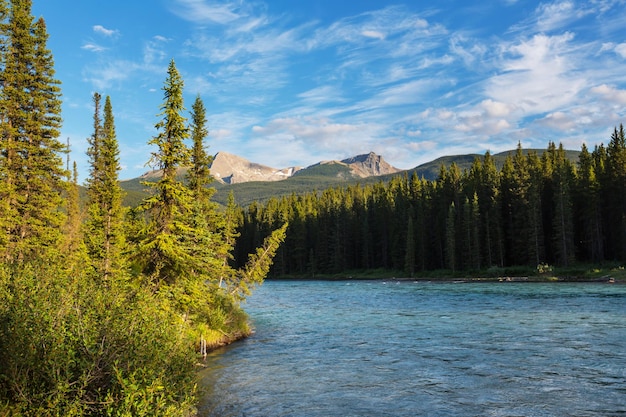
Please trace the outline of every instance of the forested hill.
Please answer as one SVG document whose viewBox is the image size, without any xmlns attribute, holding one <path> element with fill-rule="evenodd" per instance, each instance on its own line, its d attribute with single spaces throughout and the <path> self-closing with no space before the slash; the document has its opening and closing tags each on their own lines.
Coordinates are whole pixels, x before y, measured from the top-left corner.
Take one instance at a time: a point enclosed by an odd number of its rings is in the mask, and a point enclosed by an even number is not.
<svg viewBox="0 0 626 417">
<path fill-rule="evenodd" d="M 414 171 L 419 178 L 423 178 L 429 180 L 433 180 L 437 179 L 441 171 L 441 167 L 449 168 L 452 163 L 456 164 L 462 172 L 470 169 L 476 158 L 482 158 L 485 154 L 467 154 L 463 155 L 444 156 L 418 166 L 412 169 L 407 171 L 410 176 Z M 495 164 L 498 169 L 501 169 L 507 156 L 513 156 L 517 150 L 509 150 L 492 155 Z M 573 163 L 577 163 L 579 158 L 580 150 L 565 150 L 565 157 Z M 546 149 L 522 149 L 522 153 L 526 155 L 530 152 L 534 152 L 541 157 Z"/>
<path fill-rule="evenodd" d="M 230 184 L 214 181 L 211 185 L 217 190 L 213 200 L 220 204 L 226 205 L 229 193 L 233 193 L 237 204 L 247 206 L 253 202 L 265 202 L 270 198 L 315 191 L 321 191 L 331 187 L 355 184 L 371 184 L 382 181 L 386 182 L 397 176 L 412 176 L 414 172 L 420 178 L 435 180 L 439 175 L 442 167 L 449 168 L 453 162 L 462 171 L 470 169 L 475 159 L 485 156 L 480 154 L 466 154 L 445 156 L 420 165 L 408 170 L 386 175 L 363 178 L 350 175 L 350 170 L 345 164 L 337 163 L 319 163 L 300 171 L 296 175 L 281 181 L 258 181 Z M 134 206 L 145 197 L 145 187 L 141 183 L 145 178 L 137 178 L 120 182 L 126 192 L 125 205 Z M 504 163 L 506 156 L 514 154 L 516 150 L 511 150 L 492 155 L 496 166 L 500 169 Z M 566 150 L 564 155 L 572 162 L 577 163 L 580 151 Z M 523 149 L 522 153 L 536 152 L 540 157 L 545 150 L 541 149 Z"/>
<path fill-rule="evenodd" d="M 535 268 L 544 264 L 564 266 L 582 262 L 626 262 L 626 141 L 622 126 L 613 133 L 609 146 L 599 146 L 591 152 L 584 146 L 580 152 L 569 152 L 551 143 L 543 153 L 519 148 L 510 155 L 452 158 L 431 163 L 431 173 L 438 164 L 438 177 L 434 181 L 418 175 L 400 175 L 383 182 L 337 187 L 319 192 L 271 199 L 264 203 L 251 205 L 247 210 L 237 250 L 243 253 L 276 224 L 286 219 L 289 223 L 285 243 L 277 255 L 273 271 L 276 276 L 334 274 L 350 271 L 380 270 L 395 271 L 411 276 L 435 270 L 460 271 L 466 272 L 491 270 L 500 275 L 504 268 L 519 266 Z M 440 169 L 448 161 L 449 167 Z"/>
</svg>

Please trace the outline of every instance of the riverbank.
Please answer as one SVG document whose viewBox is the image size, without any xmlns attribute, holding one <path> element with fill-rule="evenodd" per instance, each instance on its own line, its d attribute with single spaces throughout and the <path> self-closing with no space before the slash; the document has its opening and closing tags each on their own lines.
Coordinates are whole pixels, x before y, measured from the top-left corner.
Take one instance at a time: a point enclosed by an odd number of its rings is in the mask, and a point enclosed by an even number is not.
<svg viewBox="0 0 626 417">
<path fill-rule="evenodd" d="M 587 282 L 626 283 L 626 271 L 623 266 L 617 264 L 607 265 L 595 265 L 581 264 L 568 267 L 555 267 L 540 263 L 536 268 L 521 266 L 503 268 L 495 267 L 475 271 L 461 271 L 441 270 L 420 272 L 409 275 L 402 271 L 381 269 L 348 271 L 334 274 L 299 274 L 268 277 L 267 280 L 310 280 L 331 281 L 354 280 L 394 280 L 401 281 L 412 280 L 417 281 L 462 282 Z"/>
</svg>

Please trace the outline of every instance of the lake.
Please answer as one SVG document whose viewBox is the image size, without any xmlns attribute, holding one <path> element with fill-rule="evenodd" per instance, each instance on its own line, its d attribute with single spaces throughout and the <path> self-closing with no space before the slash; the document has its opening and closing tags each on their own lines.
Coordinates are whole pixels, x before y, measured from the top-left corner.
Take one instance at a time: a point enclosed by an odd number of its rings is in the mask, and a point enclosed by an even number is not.
<svg viewBox="0 0 626 417">
<path fill-rule="evenodd" d="M 199 416 L 604 416 L 626 416 L 626 285 L 554 283 L 452 283 L 357 281 L 268 281 L 244 304 L 257 332 L 250 338 L 214 352 L 207 359 L 207 368 L 201 372 L 202 384 L 206 390 L 199 408 Z"/>
</svg>

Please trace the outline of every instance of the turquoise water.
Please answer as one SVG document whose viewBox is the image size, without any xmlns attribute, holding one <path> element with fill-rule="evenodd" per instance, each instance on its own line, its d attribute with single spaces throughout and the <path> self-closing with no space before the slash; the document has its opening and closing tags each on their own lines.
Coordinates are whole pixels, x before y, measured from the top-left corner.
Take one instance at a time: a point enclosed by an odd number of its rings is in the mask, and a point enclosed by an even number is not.
<svg viewBox="0 0 626 417">
<path fill-rule="evenodd" d="M 202 382 L 207 391 L 199 410 L 201 416 L 616 416 L 626 416 L 626 286 L 606 284 L 463 283 L 270 281 L 259 288 L 245 306 L 257 330 L 252 337 L 214 353 L 208 359 Z"/>
</svg>

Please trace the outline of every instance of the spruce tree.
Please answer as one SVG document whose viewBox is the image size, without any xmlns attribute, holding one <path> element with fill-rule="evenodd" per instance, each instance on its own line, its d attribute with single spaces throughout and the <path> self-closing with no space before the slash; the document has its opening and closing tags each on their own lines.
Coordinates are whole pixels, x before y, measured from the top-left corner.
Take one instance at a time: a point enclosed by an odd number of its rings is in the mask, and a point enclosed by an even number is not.
<svg viewBox="0 0 626 417">
<path fill-rule="evenodd" d="M 185 222 L 186 217 L 192 208 L 193 198 L 191 191 L 177 177 L 178 169 L 188 165 L 190 161 L 190 153 L 184 141 L 189 137 L 189 131 L 182 113 L 184 111 L 183 90 L 184 83 L 176 67 L 173 59 L 169 65 L 164 88 L 164 100 L 159 115 L 161 119 L 155 126 L 159 133 L 148 143 L 158 148 L 152 153 L 151 164 L 161 171 L 161 178 L 156 182 L 143 183 L 153 189 L 153 194 L 142 203 L 141 209 L 149 215 L 149 221 L 135 258 L 156 287 L 162 282 L 170 284 L 175 282 L 179 276 L 188 270 L 192 261 L 188 245 L 181 238 L 192 231 Z"/>
<path fill-rule="evenodd" d="M 221 231 L 221 244 L 216 249 L 216 255 L 219 260 L 219 272 L 217 275 L 219 279 L 219 287 L 225 286 L 228 287 L 234 285 L 233 280 L 237 277 L 230 264 L 234 258 L 233 253 L 237 238 L 241 235 L 236 229 L 243 223 L 241 214 L 235 203 L 234 195 L 231 191 L 229 194 L 227 206 L 223 216 L 223 227 Z"/>
<path fill-rule="evenodd" d="M 544 205 L 542 197 L 543 183 L 542 184 L 543 173 L 540 159 L 535 151 L 530 151 L 527 156 L 528 179 L 527 180 L 529 185 L 525 186 L 528 205 L 528 217 L 526 225 L 529 233 L 527 244 L 529 257 L 528 261 L 530 265 L 538 265 L 546 259 L 545 248 L 545 236 L 543 226 L 542 209 Z"/>
<path fill-rule="evenodd" d="M 614 128 L 610 141 L 606 149 L 606 166 L 604 178 L 604 201 L 606 208 L 605 232 L 607 236 L 607 255 L 616 260 L 622 261 L 626 260 L 626 133 L 622 124 L 618 127 Z"/>
<path fill-rule="evenodd" d="M 555 153 L 556 159 L 554 162 L 553 185 L 553 202 L 554 206 L 553 229 L 552 241 L 554 245 L 555 261 L 561 265 L 566 266 L 575 260 L 574 241 L 574 220 L 573 215 L 571 190 L 574 176 L 574 171 L 570 161 L 567 158 L 561 143 Z"/>
<path fill-rule="evenodd" d="M 411 277 L 413 277 L 415 272 L 415 268 L 416 260 L 415 255 L 416 251 L 415 236 L 415 228 L 413 218 L 412 216 L 408 216 L 406 242 L 404 271 Z"/>
<path fill-rule="evenodd" d="M 456 216 L 457 218 L 456 210 L 454 202 L 451 202 L 448 211 L 446 222 L 445 236 L 446 246 L 445 259 L 446 257 L 446 267 L 454 272 L 456 268 L 456 253 L 457 249 L 456 234 Z"/>
<path fill-rule="evenodd" d="M 209 168 L 212 162 L 212 157 L 207 154 L 204 145 L 204 141 L 209 132 L 206 126 L 206 112 L 204 103 L 198 94 L 192 107 L 191 120 L 191 126 L 190 126 L 192 142 L 191 157 L 191 166 L 188 172 L 188 186 L 193 191 L 197 198 L 208 199 L 212 193 L 206 186 L 212 182 Z"/>
<path fill-rule="evenodd" d="M 600 184 L 598 180 L 598 171 L 593 156 L 589 151 L 586 145 L 583 144 L 579 158 L 579 165 L 576 178 L 576 210 L 577 237 L 576 241 L 580 241 L 582 260 L 590 260 L 594 262 L 601 262 L 604 258 L 604 240 L 602 230 L 602 215 L 600 195 Z"/>
<path fill-rule="evenodd" d="M 2 215 L 12 219 L 10 223 L 3 224 L 3 257 L 9 261 L 19 261 L 37 258 L 43 254 L 52 255 L 61 240 L 61 227 L 64 223 L 62 192 L 66 184 L 61 154 L 66 148 L 58 139 L 61 122 L 60 114 L 61 108 L 59 81 L 54 78 L 55 73 L 52 55 L 47 48 L 48 37 L 45 23 L 42 18 L 35 22 L 31 14 L 31 0 L 13 0 L 8 15 L 8 21 L 2 25 L 3 44 L 2 92 L 0 99 L 2 143 L 2 173 L 5 184 L 0 191 L 3 195 Z"/>
<path fill-rule="evenodd" d="M 78 171 L 76 162 L 73 162 L 72 177 L 67 179 L 69 183 L 67 195 L 67 217 L 64 229 L 64 240 L 63 251 L 66 255 L 68 259 L 67 265 L 70 269 L 78 267 L 83 268 L 86 256 L 85 247 L 83 243 L 83 236 L 81 231 L 83 219 L 83 213 L 81 208 L 79 187 L 78 180 Z"/>
<path fill-rule="evenodd" d="M 110 97 L 106 96 L 104 108 L 104 121 L 102 125 L 100 116 L 101 102 L 101 97 L 99 93 L 94 93 L 94 132 L 89 141 L 91 145 L 88 151 L 91 165 L 91 175 L 88 181 L 89 213 L 89 218 L 86 224 L 86 240 L 93 268 L 97 276 L 106 281 L 124 265 L 122 253 L 125 247 L 124 228 L 124 211 L 122 207 L 123 192 L 119 183 L 118 174 L 120 169 L 118 144 L 116 136 L 113 112 Z"/>
</svg>

